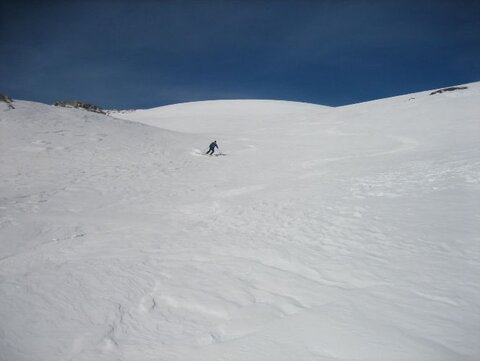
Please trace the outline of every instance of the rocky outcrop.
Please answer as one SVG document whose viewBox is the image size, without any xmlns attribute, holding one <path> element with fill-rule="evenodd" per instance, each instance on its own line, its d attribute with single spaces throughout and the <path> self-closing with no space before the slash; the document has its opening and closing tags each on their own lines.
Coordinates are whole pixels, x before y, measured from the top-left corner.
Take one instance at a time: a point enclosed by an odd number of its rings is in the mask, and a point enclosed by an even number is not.
<svg viewBox="0 0 480 361">
<path fill-rule="evenodd" d="M 95 105 L 86 103 L 77 100 L 74 100 L 70 101 L 59 101 L 54 103 L 54 106 L 57 106 L 71 108 L 81 109 L 102 114 L 107 114 L 104 110 L 99 107 Z"/>
<path fill-rule="evenodd" d="M 13 105 L 13 101 L 12 98 L 6 95 L 4 95 L 0 94 L 0 102 L 5 102 L 8 106 L 9 109 L 15 109 Z"/>
<path fill-rule="evenodd" d="M 433 91 L 435 92 L 430 93 L 430 95 L 440 94 L 444 92 L 448 92 L 451 91 L 467 89 L 469 87 L 465 86 L 460 86 L 458 87 L 452 87 L 444 88 L 439 90 Z"/>
</svg>

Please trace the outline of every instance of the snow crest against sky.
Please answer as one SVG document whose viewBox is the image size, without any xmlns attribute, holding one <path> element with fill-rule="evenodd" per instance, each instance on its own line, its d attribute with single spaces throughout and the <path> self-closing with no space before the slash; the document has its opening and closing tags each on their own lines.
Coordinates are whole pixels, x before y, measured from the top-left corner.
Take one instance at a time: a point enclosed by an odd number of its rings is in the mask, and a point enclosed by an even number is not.
<svg viewBox="0 0 480 361">
<path fill-rule="evenodd" d="M 199 100 L 249 98 L 294 100 L 334 106 L 480 80 L 480 1 L 201 1 L 139 1 L 135 2 L 119 1 L 39 1 L 2 2 L 0 6 L 0 91 L 13 97 L 50 103 L 61 99 L 78 99 L 109 108 L 147 108 L 173 103 Z"/>
</svg>

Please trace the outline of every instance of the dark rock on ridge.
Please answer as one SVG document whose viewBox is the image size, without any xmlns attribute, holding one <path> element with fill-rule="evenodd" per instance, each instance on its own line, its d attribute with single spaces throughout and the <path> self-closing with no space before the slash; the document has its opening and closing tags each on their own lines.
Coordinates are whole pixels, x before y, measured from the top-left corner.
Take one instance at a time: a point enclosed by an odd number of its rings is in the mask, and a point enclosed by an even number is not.
<svg viewBox="0 0 480 361">
<path fill-rule="evenodd" d="M 67 101 L 59 101 L 54 103 L 54 106 L 57 106 L 71 108 L 81 109 L 102 114 L 107 114 L 104 110 L 97 106 L 92 104 L 86 103 L 76 100 L 71 100 Z"/>
</svg>

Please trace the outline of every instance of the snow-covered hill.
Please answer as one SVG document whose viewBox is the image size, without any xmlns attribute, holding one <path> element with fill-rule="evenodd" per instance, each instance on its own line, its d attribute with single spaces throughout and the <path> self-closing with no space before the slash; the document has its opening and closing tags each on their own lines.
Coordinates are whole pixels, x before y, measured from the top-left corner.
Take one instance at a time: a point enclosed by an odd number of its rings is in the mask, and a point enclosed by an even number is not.
<svg viewBox="0 0 480 361">
<path fill-rule="evenodd" d="M 480 285 L 477 279 L 480 272 L 480 83 L 471 83 L 467 89 L 430 95 L 430 91 L 337 108 L 298 103 L 271 101 L 218 101 L 189 103 L 132 112 L 111 112 L 114 117 L 17 100 L 13 110 L 0 102 L 0 360 L 369 360 L 472 360 L 480 359 Z M 214 138 L 225 156 L 206 156 L 201 154 Z"/>
</svg>

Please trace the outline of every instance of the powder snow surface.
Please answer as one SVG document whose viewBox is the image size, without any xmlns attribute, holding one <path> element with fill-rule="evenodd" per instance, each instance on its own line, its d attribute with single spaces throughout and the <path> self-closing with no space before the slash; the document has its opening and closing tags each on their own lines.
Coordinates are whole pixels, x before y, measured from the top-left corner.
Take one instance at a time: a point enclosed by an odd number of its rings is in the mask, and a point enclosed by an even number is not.
<svg viewBox="0 0 480 361">
<path fill-rule="evenodd" d="M 480 353 L 480 83 L 472 83 L 468 89 L 433 95 L 426 92 L 337 108 L 278 101 L 214 101 L 183 104 L 129 112 L 113 112 L 108 116 L 17 100 L 12 110 L 0 102 L 0 361 L 52 360 L 197 361 L 207 360 L 432 361 L 477 361 Z M 223 155 L 209 157 L 202 154 L 215 138 Z"/>
</svg>

